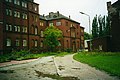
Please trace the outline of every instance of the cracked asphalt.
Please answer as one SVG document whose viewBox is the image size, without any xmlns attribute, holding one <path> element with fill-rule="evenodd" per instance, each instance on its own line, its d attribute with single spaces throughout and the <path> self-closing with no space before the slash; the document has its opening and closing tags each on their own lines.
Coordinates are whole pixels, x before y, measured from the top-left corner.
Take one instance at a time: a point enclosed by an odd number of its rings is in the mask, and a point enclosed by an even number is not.
<svg viewBox="0 0 120 80">
<path fill-rule="evenodd" d="M 110 76 L 110 75 L 103 71 L 97 70 L 95 68 L 91 67 L 86 64 L 81 63 L 74 60 L 73 58 L 73 54 L 71 55 L 67 55 L 63 57 L 56 57 L 52 56 L 40 58 L 30 62 L 12 65 L 8 65 L 1 67 L 0 68 L 0 80 L 120 80 L 116 77 Z"/>
</svg>

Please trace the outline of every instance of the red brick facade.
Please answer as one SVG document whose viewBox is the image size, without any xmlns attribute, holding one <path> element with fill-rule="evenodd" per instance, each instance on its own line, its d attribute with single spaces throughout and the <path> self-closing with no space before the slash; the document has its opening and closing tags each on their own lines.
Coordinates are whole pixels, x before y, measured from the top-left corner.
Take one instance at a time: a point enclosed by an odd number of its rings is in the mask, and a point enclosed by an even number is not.
<svg viewBox="0 0 120 80">
<path fill-rule="evenodd" d="M 84 48 L 84 28 L 79 25 L 81 24 L 77 22 L 68 18 L 63 17 L 54 19 L 54 18 L 52 19 L 48 18 L 48 16 L 51 17 L 50 15 L 46 16 L 43 15 L 42 18 L 40 17 L 39 12 L 39 4 L 33 2 L 35 1 L 32 0 L 1 0 L 0 5 L 0 53 L 7 52 L 9 52 L 13 50 L 29 49 L 40 48 L 44 50 L 46 48 L 44 44 L 43 45 L 44 40 L 44 36 L 43 33 L 46 28 L 47 27 L 48 27 L 50 23 L 54 23 L 52 24 L 61 30 L 62 30 L 64 38 L 59 40 L 61 44 L 60 49 L 62 50 L 69 49 L 73 49 L 71 50 L 75 51 L 79 50 L 82 46 Z M 59 12 L 57 12 L 58 16 L 60 15 Z"/>
</svg>

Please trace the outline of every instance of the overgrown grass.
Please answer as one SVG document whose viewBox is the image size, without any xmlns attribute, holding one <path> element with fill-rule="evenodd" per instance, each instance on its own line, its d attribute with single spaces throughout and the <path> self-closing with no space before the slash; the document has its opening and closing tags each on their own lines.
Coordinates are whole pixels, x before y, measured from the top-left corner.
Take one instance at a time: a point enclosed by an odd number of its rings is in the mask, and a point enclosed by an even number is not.
<svg viewBox="0 0 120 80">
<path fill-rule="evenodd" d="M 80 62 L 89 64 L 89 65 L 97 68 L 101 70 L 103 70 L 111 74 L 112 75 L 119 76 L 120 78 L 120 53 L 105 52 L 81 52 L 75 55 L 74 56 L 73 58 L 78 61 Z"/>
<path fill-rule="evenodd" d="M 9 54 L 0 55 L 0 62 L 5 62 L 13 60 L 21 60 L 34 59 L 42 57 L 50 56 L 54 55 L 55 56 L 63 56 L 71 53 L 65 52 L 52 52 L 38 53 L 34 54 L 29 52 L 30 51 L 20 50 L 22 51 L 17 52 L 19 51 L 15 51 Z"/>
</svg>

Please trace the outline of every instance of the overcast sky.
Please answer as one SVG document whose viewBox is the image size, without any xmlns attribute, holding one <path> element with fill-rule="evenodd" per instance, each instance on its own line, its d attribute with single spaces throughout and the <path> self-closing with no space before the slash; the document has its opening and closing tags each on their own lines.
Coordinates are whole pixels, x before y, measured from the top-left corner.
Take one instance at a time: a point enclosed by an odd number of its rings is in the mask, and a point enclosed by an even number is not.
<svg viewBox="0 0 120 80">
<path fill-rule="evenodd" d="M 107 15 L 107 9 L 106 2 L 111 1 L 113 3 L 118 0 L 34 0 L 35 2 L 39 4 L 39 11 L 40 15 L 44 15 L 42 14 L 48 15 L 50 11 L 51 12 L 55 12 L 59 11 L 62 14 L 66 16 L 69 16 L 70 14 L 71 18 L 72 19 L 80 23 L 81 26 L 85 27 L 85 32 L 89 32 L 89 24 L 88 17 L 85 15 L 79 13 L 80 11 L 85 13 L 89 15 L 90 15 L 91 22 L 91 24 L 94 17 L 97 14 L 98 15 L 102 14 L 100 15 Z"/>
</svg>

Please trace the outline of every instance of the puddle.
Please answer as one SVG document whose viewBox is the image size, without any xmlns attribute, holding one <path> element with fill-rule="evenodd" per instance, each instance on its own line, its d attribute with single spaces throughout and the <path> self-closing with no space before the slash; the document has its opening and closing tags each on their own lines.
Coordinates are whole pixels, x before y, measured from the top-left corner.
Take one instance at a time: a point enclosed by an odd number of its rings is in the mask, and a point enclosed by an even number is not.
<svg viewBox="0 0 120 80">
<path fill-rule="evenodd" d="M 60 70 L 65 70 L 64 66 L 59 65 L 58 68 Z"/>
<path fill-rule="evenodd" d="M 63 80 L 81 80 L 76 77 L 72 77 L 68 76 L 66 77 L 62 77 L 58 75 L 52 74 L 45 74 L 39 71 L 35 70 L 35 71 L 37 75 L 37 77 L 44 77 L 42 78 L 47 77 L 52 79 Z"/>
</svg>

